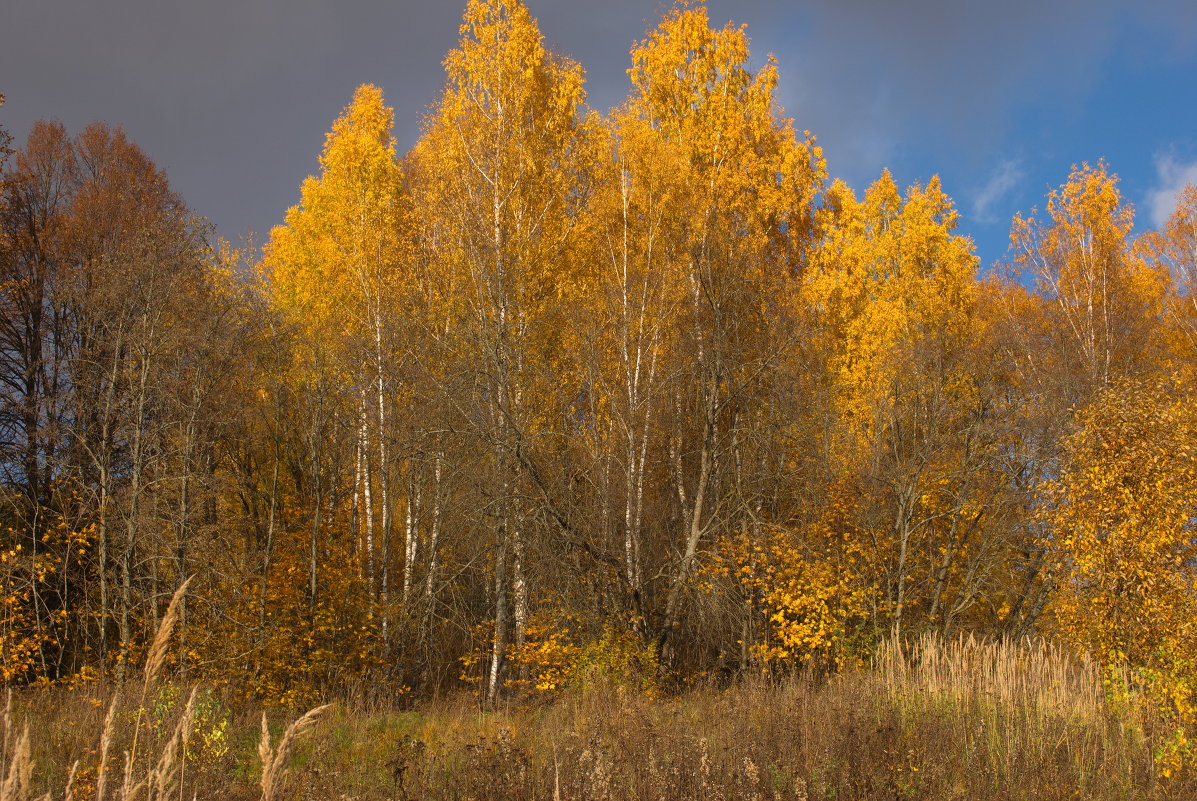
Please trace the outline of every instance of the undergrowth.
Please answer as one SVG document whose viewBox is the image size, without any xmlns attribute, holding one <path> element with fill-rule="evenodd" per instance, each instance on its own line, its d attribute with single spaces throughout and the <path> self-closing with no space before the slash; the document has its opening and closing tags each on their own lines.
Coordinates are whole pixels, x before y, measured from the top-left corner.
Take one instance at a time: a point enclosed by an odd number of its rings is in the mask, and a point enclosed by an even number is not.
<svg viewBox="0 0 1197 801">
<path fill-rule="evenodd" d="M 489 709 L 465 694 L 400 710 L 377 698 L 350 699 L 305 716 L 290 728 L 267 726 L 260 710 L 231 706 L 216 692 L 157 682 L 116 693 L 98 686 L 17 692 L 4 719 L 4 777 L 28 771 L 27 785 L 5 783 L 0 801 L 23 801 L 48 792 L 53 799 L 218 798 L 223 800 L 293 798 L 428 800 L 570 799 L 672 801 L 679 798 L 809 801 L 816 799 L 1179 799 L 1197 797 L 1197 782 L 1185 771 L 1163 778 L 1152 757 L 1166 731 L 1124 692 L 1112 701 L 1101 672 L 1046 643 L 988 643 L 926 639 L 903 648 L 884 647 L 870 666 L 828 679 L 744 680 L 727 687 L 699 687 L 671 697 L 597 682 L 549 701 L 509 701 Z"/>
</svg>

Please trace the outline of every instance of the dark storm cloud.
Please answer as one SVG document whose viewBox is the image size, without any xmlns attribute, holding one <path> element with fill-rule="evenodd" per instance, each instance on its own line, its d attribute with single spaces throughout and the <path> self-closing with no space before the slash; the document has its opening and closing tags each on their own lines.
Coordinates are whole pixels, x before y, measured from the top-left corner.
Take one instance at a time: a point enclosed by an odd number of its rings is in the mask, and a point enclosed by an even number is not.
<svg viewBox="0 0 1197 801">
<path fill-rule="evenodd" d="M 324 132 L 359 82 L 378 82 L 398 112 L 400 141 L 408 147 L 418 134 L 420 115 L 440 92 L 442 56 L 455 42 L 463 0 L 342 2 L 307 0 L 111 0 L 105 3 L 20 0 L 0 15 L 0 91 L 9 95 L 0 122 L 21 139 L 35 118 L 58 117 L 74 131 L 93 118 L 120 124 L 163 167 L 194 208 L 213 219 L 229 237 L 251 226 L 263 234 L 295 200 L 300 179 L 313 170 Z M 909 136 L 938 129 L 961 158 L 986 159 L 1017 101 L 1059 102 L 1082 95 L 1123 25 L 1150 27 L 1168 47 L 1192 44 L 1197 4 L 1167 0 L 1132 16 L 1130 6 L 1096 0 L 973 2 L 818 0 L 794 3 L 777 0 L 710 0 L 713 20 L 747 22 L 758 62 L 771 50 L 781 62 L 781 98 L 800 126 L 812 129 L 827 147 L 833 170 L 857 180 L 873 175 Z M 642 0 L 591 3 L 574 0 L 528 0 L 550 44 L 584 63 L 592 105 L 604 109 L 620 101 L 626 90 L 627 50 L 668 4 Z"/>
<path fill-rule="evenodd" d="M 74 130 L 93 118 L 120 124 L 164 168 L 195 209 L 216 221 L 226 235 L 237 235 L 249 226 L 264 232 L 296 198 L 298 182 L 314 168 L 324 132 L 359 82 L 379 82 L 404 115 L 413 120 L 438 91 L 440 55 L 454 42 L 459 11 L 450 4 L 344 3 L 285 0 L 186 2 L 179 0 L 120 0 L 104 3 L 33 0 L 19 4 L 0 31 L 0 79 L 9 101 L 0 120 L 20 136 L 37 117 L 59 117 Z"/>
</svg>

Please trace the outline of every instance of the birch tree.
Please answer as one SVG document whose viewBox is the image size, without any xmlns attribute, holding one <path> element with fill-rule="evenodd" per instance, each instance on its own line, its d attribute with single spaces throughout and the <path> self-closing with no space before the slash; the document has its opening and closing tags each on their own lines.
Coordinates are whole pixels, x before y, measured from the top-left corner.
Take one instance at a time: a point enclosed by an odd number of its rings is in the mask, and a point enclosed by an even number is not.
<svg viewBox="0 0 1197 801">
<path fill-rule="evenodd" d="M 493 635 L 486 681 L 488 698 L 495 699 L 501 685 L 509 632 L 522 644 L 530 610 L 528 531 L 530 497 L 548 510 L 559 530 L 572 538 L 573 531 L 537 466 L 537 449 L 546 430 L 545 401 L 551 398 L 545 382 L 561 359 L 556 348 L 562 300 L 580 280 L 567 257 L 570 234 L 587 185 L 588 135 L 583 106 L 583 72 L 579 65 L 546 50 L 535 22 L 520 0 L 471 0 L 464 14 L 459 45 L 445 58 L 446 84 L 414 155 L 423 183 L 420 209 L 439 218 L 435 237 L 437 269 L 447 271 L 460 295 L 448 313 L 461 330 L 458 352 L 476 381 L 470 409 L 463 411 L 479 442 L 490 452 L 490 472 L 483 489 L 493 532 Z"/>
</svg>

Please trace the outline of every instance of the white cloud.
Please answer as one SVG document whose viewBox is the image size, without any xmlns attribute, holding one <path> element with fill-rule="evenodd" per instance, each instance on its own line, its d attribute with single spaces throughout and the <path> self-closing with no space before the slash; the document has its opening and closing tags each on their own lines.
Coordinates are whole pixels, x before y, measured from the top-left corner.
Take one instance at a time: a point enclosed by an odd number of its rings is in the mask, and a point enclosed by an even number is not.
<svg viewBox="0 0 1197 801">
<path fill-rule="evenodd" d="M 1147 193 L 1145 205 L 1152 225 L 1158 229 L 1164 225 L 1175 209 L 1180 192 L 1189 184 L 1197 184 L 1197 159 L 1187 162 L 1178 160 L 1173 152 L 1156 156 L 1157 186 Z"/>
<path fill-rule="evenodd" d="M 972 217 L 975 221 L 982 223 L 993 223 L 998 221 L 994 206 L 1023 180 L 1025 175 L 1018 160 L 1008 159 L 1001 162 L 994 170 L 989 179 L 973 198 Z"/>
</svg>

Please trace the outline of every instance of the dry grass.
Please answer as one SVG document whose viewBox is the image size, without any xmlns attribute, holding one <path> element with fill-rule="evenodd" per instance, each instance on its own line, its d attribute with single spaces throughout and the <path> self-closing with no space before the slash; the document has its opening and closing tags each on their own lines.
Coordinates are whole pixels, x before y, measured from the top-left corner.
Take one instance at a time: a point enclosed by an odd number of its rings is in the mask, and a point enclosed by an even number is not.
<svg viewBox="0 0 1197 801">
<path fill-rule="evenodd" d="M 285 776 L 288 764 L 300 736 L 314 725 L 321 715 L 329 709 L 331 705 L 324 705 L 309 711 L 292 723 L 284 733 L 276 748 L 272 747 L 266 713 L 262 713 L 261 730 L 261 738 L 258 745 L 261 773 L 260 785 L 262 793 L 262 801 L 272 801 Z"/>
<path fill-rule="evenodd" d="M 1018 799 L 1184 799 L 1197 797 L 1197 784 L 1186 778 L 1162 782 L 1153 770 L 1151 726 L 1134 714 L 1110 707 L 1094 668 L 1049 644 L 926 640 L 901 648 L 883 648 L 872 666 L 828 681 L 743 681 L 729 688 L 703 687 L 669 699 L 651 699 L 615 687 L 563 696 L 553 701 L 484 709 L 467 696 L 432 701 L 412 713 L 344 705 L 314 710 L 273 735 L 259 710 L 241 710 L 232 721 L 227 754 L 183 769 L 189 703 L 175 711 L 170 725 L 145 736 L 146 748 L 159 755 L 142 766 L 147 782 L 136 798 L 197 797 L 229 801 L 288 798 L 416 799 L 673 801 L 678 798 L 810 801 L 817 799 Z M 129 711 L 95 703 L 82 692 L 20 693 L 8 719 L 33 721 L 32 758 L 17 759 L 21 737 L 5 735 L 5 777 L 36 763 L 25 795 L 0 796 L 0 801 L 50 790 L 59 799 L 75 760 L 85 766 L 104 762 L 104 754 L 126 752 L 133 731 Z M 74 799 L 102 798 L 101 773 L 81 768 L 74 780 Z"/>
<path fill-rule="evenodd" d="M 884 680 L 891 698 L 912 694 L 964 699 L 988 698 L 997 703 L 1030 711 L 1090 717 L 1100 714 L 1104 708 L 1104 694 L 1099 675 L 1090 662 L 1072 656 L 1058 645 L 1044 640 L 1014 642 L 1007 640 L 981 640 L 965 637 L 946 642 L 934 636 L 925 636 L 904 647 L 888 642 L 882 646 L 874 660 L 874 669 Z"/>
<path fill-rule="evenodd" d="M 190 582 L 190 578 L 175 591 L 149 649 L 138 701 L 133 709 L 123 709 L 120 688 L 112 693 L 98 738 L 97 755 L 91 786 L 83 787 L 78 783 L 80 758 L 72 760 L 61 791 L 64 801 L 87 798 L 104 801 L 109 786 L 110 754 L 115 743 L 125 735 L 129 744 L 124 750 L 122 779 L 116 801 L 171 801 L 186 798 L 185 786 L 188 746 L 193 732 L 198 688 L 192 687 L 186 703 L 174 715 L 173 724 L 162 729 L 166 734 L 156 739 L 157 755 L 138 759 L 138 744 L 141 739 L 151 691 L 161 676 L 177 617 L 177 611 Z M 97 730 L 89 725 L 94 717 L 88 710 L 76 714 L 80 700 L 87 700 L 94 709 L 104 705 L 98 698 L 87 698 L 85 693 L 38 690 L 26 694 L 25 723 L 20 735 L 13 737 L 17 723 L 10 689 L 3 714 L 3 751 L 0 755 L 0 801 L 32 801 L 35 760 L 29 732 L 29 718 L 36 719 L 42 737 L 39 744 L 48 747 L 44 760 L 43 783 L 51 787 L 36 801 L 52 801 L 58 762 L 55 755 L 80 751 L 79 735 L 86 738 Z M 272 748 L 264 714 L 259 752 L 262 760 L 261 801 L 270 801 L 285 779 L 290 758 L 300 737 L 328 707 L 323 706 L 300 717 L 287 729 L 277 747 Z M 206 772 L 199 772 L 191 779 L 193 799 L 197 796 L 196 788 L 205 787 Z M 133 721 L 127 735 L 118 724 L 122 717 Z"/>
</svg>

